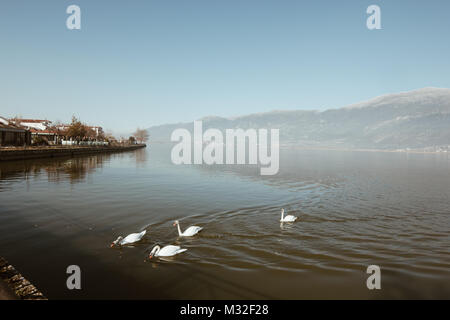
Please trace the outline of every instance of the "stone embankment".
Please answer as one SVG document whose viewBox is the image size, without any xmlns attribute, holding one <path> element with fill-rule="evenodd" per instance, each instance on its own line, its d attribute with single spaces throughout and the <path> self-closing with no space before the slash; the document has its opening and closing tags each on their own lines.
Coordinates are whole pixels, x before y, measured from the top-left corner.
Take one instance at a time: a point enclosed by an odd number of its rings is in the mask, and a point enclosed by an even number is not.
<svg viewBox="0 0 450 320">
<path fill-rule="evenodd" d="M 26 279 L 11 265 L 4 259 L 0 256 L 0 300 L 47 300 L 47 298 L 32 284 Z"/>
<path fill-rule="evenodd" d="M 145 144 L 136 144 L 138 145 L 110 146 L 61 146 L 39 147 L 10 147 L 12 148 L 4 147 L 0 148 L 0 161 L 22 160 L 43 158 L 64 157 L 69 157 L 83 155 L 87 155 L 99 153 L 112 153 L 129 151 L 147 147 Z"/>
</svg>

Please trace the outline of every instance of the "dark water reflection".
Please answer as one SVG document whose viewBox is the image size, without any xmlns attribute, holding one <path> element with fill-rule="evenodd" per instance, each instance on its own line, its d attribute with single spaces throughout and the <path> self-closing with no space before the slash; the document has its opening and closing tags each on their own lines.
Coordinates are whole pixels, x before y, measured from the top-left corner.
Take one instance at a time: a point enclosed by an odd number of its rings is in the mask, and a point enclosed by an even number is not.
<svg viewBox="0 0 450 320">
<path fill-rule="evenodd" d="M 37 177 L 41 175 L 47 175 L 48 181 L 57 183 L 61 181 L 65 181 L 69 180 L 71 183 L 84 182 L 89 175 L 102 168 L 104 162 L 109 163 L 111 156 L 110 154 L 102 154 L 98 155 L 94 155 L 74 158 L 66 157 L 51 159 L 44 159 L 2 162 L 0 166 L 0 180 L 14 180 L 14 178 L 22 179 L 23 178 Z M 145 149 L 140 149 L 135 151 L 132 155 L 136 162 L 137 166 L 141 165 L 146 162 L 146 158 L 147 154 Z M 124 154 L 117 154 L 112 156 L 116 159 L 125 158 Z"/>
<path fill-rule="evenodd" d="M 0 252 L 51 298 L 375 298 L 448 298 L 450 291 L 450 234 L 450 160 L 445 154 L 423 154 L 282 150 L 279 175 L 273 176 L 260 176 L 257 166 L 175 166 L 170 163 L 170 147 L 156 144 L 150 148 L 129 153 L 72 158 L 0 163 Z M 189 250 L 174 259 L 149 261 L 146 257 L 151 248 L 156 244 L 178 244 Z M 118 236 L 145 229 L 149 231 L 141 244 L 119 249 L 110 249 L 108 244 Z M 72 264 L 80 265 L 83 273 L 83 290 L 75 292 L 65 289 L 66 267 Z M 382 272 L 382 290 L 377 292 L 366 289 L 366 267 L 371 264 L 380 265 Z M 171 222 L 178 218 L 183 229 L 192 224 L 203 226 L 205 231 L 193 239 L 179 239 Z M 297 223 L 279 225 L 279 211 L 282 206 L 300 219 Z"/>
<path fill-rule="evenodd" d="M 49 182 L 57 183 L 61 181 L 65 181 L 69 180 L 71 183 L 75 183 L 84 181 L 88 175 L 96 171 L 96 169 L 101 169 L 104 161 L 108 161 L 110 156 L 106 155 L 97 155 L 80 158 L 70 158 L 35 160 L 29 160 L 13 162 L 6 162 L 1 164 L 0 169 L 0 179 L 5 180 L 23 179 L 38 178 L 43 175 L 47 176 Z"/>
</svg>

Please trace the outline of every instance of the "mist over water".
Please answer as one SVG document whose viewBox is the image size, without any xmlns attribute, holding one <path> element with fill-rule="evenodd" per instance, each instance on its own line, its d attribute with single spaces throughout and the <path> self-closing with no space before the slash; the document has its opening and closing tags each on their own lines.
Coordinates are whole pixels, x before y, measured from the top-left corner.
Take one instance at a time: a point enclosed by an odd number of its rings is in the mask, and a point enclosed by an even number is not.
<svg viewBox="0 0 450 320">
<path fill-rule="evenodd" d="M 450 294 L 450 157 L 446 154 L 423 154 L 323 151 L 284 149 L 280 150 L 280 172 L 274 176 L 261 176 L 258 166 L 233 165 L 227 166 L 187 165 L 175 166 L 170 161 L 170 144 L 154 144 L 146 149 L 128 153 L 72 158 L 9 162 L 0 162 L 0 255 L 6 258 L 26 277 L 50 298 L 178 298 L 182 299 L 275 298 L 293 299 L 302 298 L 448 298 Z M 155 244 L 177 244 L 189 250 L 167 261 L 145 258 Z M 111 249 L 109 245 L 115 238 L 147 228 L 147 234 L 143 242 L 129 247 Z M 79 265 L 82 272 L 82 291 L 71 291 L 66 288 L 66 267 L 73 264 Z M 381 290 L 368 290 L 366 286 L 366 269 L 371 263 L 381 267 Z M 194 238 L 180 238 L 172 222 L 177 218 L 183 230 L 191 225 L 203 226 L 204 230 Z M 299 218 L 296 223 L 279 225 L 281 207 Z"/>
</svg>

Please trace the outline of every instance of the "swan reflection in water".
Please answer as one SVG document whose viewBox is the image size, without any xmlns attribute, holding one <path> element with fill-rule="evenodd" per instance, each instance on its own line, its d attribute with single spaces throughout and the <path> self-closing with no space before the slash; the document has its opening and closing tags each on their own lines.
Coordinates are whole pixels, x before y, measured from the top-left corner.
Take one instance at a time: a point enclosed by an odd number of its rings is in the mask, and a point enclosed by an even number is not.
<svg viewBox="0 0 450 320">
<path fill-rule="evenodd" d="M 293 223 L 281 222 L 280 223 L 280 229 L 284 231 L 289 230 L 294 228 L 294 227 Z"/>
</svg>

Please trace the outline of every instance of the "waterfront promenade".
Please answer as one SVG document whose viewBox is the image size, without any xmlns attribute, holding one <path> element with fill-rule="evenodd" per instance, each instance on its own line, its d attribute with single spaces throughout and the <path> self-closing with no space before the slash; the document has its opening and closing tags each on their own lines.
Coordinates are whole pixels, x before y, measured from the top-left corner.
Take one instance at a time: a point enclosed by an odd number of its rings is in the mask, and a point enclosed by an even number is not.
<svg viewBox="0 0 450 320">
<path fill-rule="evenodd" d="M 4 147 L 0 148 L 0 161 L 23 160 L 29 159 L 48 158 L 68 156 L 74 156 L 101 153 L 109 153 L 129 151 L 147 147 L 145 144 L 137 144 L 133 145 L 126 145 L 104 146 L 48 146 L 40 147 Z"/>
</svg>

